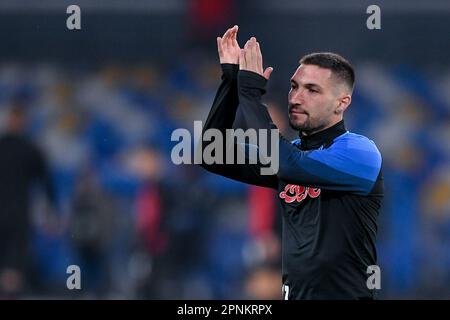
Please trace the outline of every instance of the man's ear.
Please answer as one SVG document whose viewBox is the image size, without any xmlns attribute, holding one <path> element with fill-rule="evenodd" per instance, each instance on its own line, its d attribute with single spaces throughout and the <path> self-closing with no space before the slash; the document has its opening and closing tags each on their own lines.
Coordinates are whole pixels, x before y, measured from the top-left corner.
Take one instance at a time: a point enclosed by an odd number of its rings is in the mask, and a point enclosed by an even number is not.
<svg viewBox="0 0 450 320">
<path fill-rule="evenodd" d="M 339 99 L 337 109 L 336 107 L 335 113 L 337 114 L 341 114 L 347 109 L 351 102 L 351 95 L 347 94 Z"/>
</svg>

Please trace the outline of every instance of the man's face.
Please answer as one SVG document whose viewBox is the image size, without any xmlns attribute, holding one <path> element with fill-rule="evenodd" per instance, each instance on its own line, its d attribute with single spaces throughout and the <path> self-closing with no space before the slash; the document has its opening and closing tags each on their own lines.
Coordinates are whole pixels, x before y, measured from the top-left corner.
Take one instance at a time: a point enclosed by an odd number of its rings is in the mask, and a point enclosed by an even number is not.
<svg viewBox="0 0 450 320">
<path fill-rule="evenodd" d="M 291 78 L 291 87 L 288 97 L 289 117 L 290 125 L 293 129 L 302 131 L 309 134 L 319 131 L 328 127 L 340 120 L 341 115 L 336 114 L 335 111 L 339 103 L 338 95 L 338 87 L 336 81 L 332 75 L 332 71 L 315 65 L 309 65 L 301 64 Z"/>
</svg>

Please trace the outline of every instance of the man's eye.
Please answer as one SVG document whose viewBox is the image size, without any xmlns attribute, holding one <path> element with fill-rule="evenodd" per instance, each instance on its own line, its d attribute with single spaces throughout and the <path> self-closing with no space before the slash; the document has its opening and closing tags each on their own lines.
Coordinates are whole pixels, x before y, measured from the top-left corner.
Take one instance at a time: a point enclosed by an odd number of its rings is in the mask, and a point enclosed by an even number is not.
<svg viewBox="0 0 450 320">
<path fill-rule="evenodd" d="M 308 91 L 315 93 L 318 93 L 318 91 L 314 89 L 309 88 Z"/>
</svg>

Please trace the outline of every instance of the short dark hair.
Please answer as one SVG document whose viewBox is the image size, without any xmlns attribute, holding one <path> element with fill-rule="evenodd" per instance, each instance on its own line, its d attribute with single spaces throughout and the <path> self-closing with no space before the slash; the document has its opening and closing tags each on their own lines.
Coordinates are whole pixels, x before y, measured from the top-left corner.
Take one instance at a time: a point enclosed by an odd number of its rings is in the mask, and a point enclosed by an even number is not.
<svg viewBox="0 0 450 320">
<path fill-rule="evenodd" d="M 318 66 L 322 68 L 330 69 L 335 76 L 339 79 L 345 82 L 352 91 L 354 86 L 355 80 L 355 73 L 353 68 L 351 64 L 344 58 L 338 54 L 329 52 L 320 52 L 318 53 L 313 53 L 303 56 L 300 60 L 300 64 L 310 65 L 314 65 Z"/>
</svg>

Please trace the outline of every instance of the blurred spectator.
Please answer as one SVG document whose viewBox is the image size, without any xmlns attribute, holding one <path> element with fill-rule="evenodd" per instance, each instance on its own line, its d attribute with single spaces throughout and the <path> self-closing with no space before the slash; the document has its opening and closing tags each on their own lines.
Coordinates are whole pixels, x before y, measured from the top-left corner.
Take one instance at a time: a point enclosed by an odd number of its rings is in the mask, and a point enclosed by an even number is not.
<svg viewBox="0 0 450 320">
<path fill-rule="evenodd" d="M 94 172 L 87 170 L 78 177 L 73 197 L 72 210 L 68 225 L 68 229 L 71 243 L 75 252 L 75 260 L 79 261 L 79 265 L 83 273 L 83 286 L 84 294 L 88 294 L 93 298 L 105 298 L 111 288 L 111 261 L 109 257 L 116 226 L 117 216 L 114 199 L 102 190 L 96 177 Z"/>
<path fill-rule="evenodd" d="M 25 135 L 25 131 L 28 126 L 25 108 L 20 102 L 12 106 L 7 116 L 6 123 L 6 131 L 0 138 L 0 182 L 0 268 L 0 297 L 14 298 L 21 297 L 25 294 L 30 294 L 32 279 L 35 275 L 31 248 L 32 220 L 30 209 L 30 197 L 33 185 L 40 184 L 43 188 L 51 205 L 55 204 L 53 185 L 49 175 L 47 163 L 44 155 Z M 57 227 L 54 224 L 56 220 L 52 219 L 53 227 Z"/>
<path fill-rule="evenodd" d="M 251 272 L 246 281 L 245 286 L 245 298 L 253 300 L 281 300 L 281 285 L 282 281 L 279 268 L 268 265 L 256 268 Z"/>
</svg>

